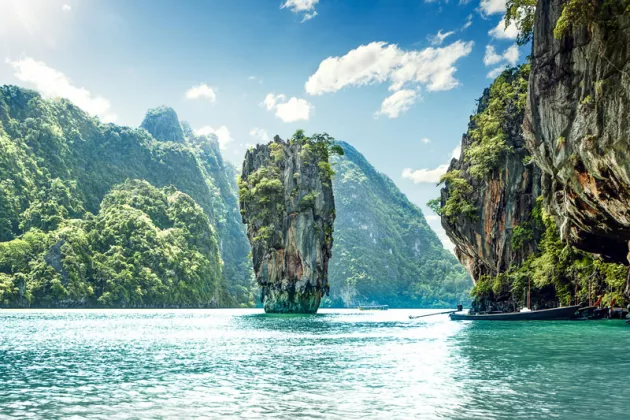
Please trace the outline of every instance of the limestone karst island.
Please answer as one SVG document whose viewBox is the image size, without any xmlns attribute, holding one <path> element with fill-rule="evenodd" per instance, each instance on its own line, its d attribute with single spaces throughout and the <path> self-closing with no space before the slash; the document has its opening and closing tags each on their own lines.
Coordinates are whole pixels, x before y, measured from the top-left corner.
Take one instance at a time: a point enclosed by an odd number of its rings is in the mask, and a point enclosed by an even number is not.
<svg viewBox="0 0 630 420">
<path fill-rule="evenodd" d="M 241 419 L 505 419 L 614 420 L 630 418 L 629 389 L 630 313 L 630 0 L 209 0 L 204 2 L 167 0 L 0 0 L 0 419 Z"/>
</svg>

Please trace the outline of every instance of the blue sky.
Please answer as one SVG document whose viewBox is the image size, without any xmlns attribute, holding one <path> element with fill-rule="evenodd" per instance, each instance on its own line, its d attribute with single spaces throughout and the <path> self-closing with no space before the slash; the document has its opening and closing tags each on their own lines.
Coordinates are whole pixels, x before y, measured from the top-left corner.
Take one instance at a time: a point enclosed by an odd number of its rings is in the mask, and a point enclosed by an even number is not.
<svg viewBox="0 0 630 420">
<path fill-rule="evenodd" d="M 516 47 L 514 27 L 504 32 L 501 25 L 506 0 L 92 0 L 0 0 L 0 83 L 34 88 L 49 97 L 64 96 L 101 119 L 138 127 L 147 109 L 164 104 L 172 107 L 201 134 L 213 132 L 219 137 L 225 158 L 239 166 L 246 147 L 278 134 L 285 139 L 300 127 L 310 132 L 324 132 L 354 145 L 380 171 L 388 175 L 411 200 L 423 208 L 429 222 L 444 239 L 438 220 L 424 204 L 440 192 L 435 184 L 459 144 L 477 99 L 500 69 L 523 61 L 529 49 Z"/>
</svg>

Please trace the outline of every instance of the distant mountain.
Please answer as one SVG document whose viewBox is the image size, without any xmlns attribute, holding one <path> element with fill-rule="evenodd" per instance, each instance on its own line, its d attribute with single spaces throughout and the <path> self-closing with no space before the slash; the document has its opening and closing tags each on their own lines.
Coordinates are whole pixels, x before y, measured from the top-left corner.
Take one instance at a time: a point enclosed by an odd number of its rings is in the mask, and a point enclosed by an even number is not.
<svg viewBox="0 0 630 420">
<path fill-rule="evenodd" d="M 452 254 L 445 250 L 437 236 L 428 225 L 421 210 L 407 199 L 387 176 L 380 173 L 352 146 L 344 142 L 339 142 L 345 152 L 344 156 L 335 158 L 333 185 L 337 215 L 334 234 L 334 243 L 329 271 L 330 297 L 324 304 L 331 306 L 355 306 L 361 303 L 372 303 L 387 304 L 393 307 L 453 307 L 458 303 L 468 299 L 468 293 L 472 285 L 469 275 Z"/>
<path fill-rule="evenodd" d="M 223 162 L 216 138 L 212 136 L 195 136 L 186 124 L 180 124 L 174 110 L 163 107 L 149 111 L 140 129 L 101 123 L 66 100 L 44 100 L 38 93 L 12 86 L 0 87 L 0 305 L 7 306 L 228 306 L 253 304 L 251 264 L 248 257 L 249 247 L 238 209 L 234 168 Z M 105 224 L 111 231 L 104 243 L 93 224 L 115 213 L 120 220 Z M 146 277 L 144 284 L 113 275 L 123 272 Z M 126 190 L 127 199 L 103 202 L 113 190 L 118 198 Z M 183 219 L 197 221 L 196 228 L 180 226 Z M 173 215 L 184 210 L 178 203 L 186 203 L 188 215 Z M 117 290 L 116 294 L 103 298 L 109 286 Z M 125 182 L 133 179 L 144 180 L 147 184 Z M 155 259 L 165 259 L 164 267 Z"/>
</svg>

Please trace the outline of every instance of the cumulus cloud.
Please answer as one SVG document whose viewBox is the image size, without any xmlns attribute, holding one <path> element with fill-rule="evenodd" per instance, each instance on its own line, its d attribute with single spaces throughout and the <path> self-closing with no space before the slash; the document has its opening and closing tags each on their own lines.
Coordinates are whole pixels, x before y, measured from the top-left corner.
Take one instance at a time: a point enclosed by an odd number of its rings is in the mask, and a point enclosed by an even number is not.
<svg viewBox="0 0 630 420">
<path fill-rule="evenodd" d="M 504 13 L 506 10 L 506 0 L 481 0 L 479 8 L 482 13 L 486 15 L 490 15 L 500 13 Z"/>
<path fill-rule="evenodd" d="M 70 12 L 72 9 L 70 5 L 66 4 L 65 3 L 62 7 L 62 11 L 66 12 Z"/>
<path fill-rule="evenodd" d="M 411 90 L 418 91 L 422 86 L 431 91 L 441 91 L 453 89 L 460 84 L 454 76 L 457 60 L 470 54 L 474 42 L 457 41 L 447 46 L 437 48 L 431 47 L 421 50 L 402 50 L 396 45 L 383 42 L 375 42 L 360 46 L 339 57 L 329 57 L 321 62 L 316 72 L 310 76 L 305 85 L 306 92 L 311 95 L 318 95 L 335 92 L 347 86 L 361 86 L 386 82 L 390 84 L 389 90 L 395 92 L 403 90 L 408 91 L 397 96 L 393 95 L 383 101 L 383 105 L 403 98 L 411 98 Z"/>
<path fill-rule="evenodd" d="M 266 96 L 262 104 L 268 111 L 275 111 L 275 115 L 284 122 L 288 123 L 303 120 L 308 120 L 313 106 L 307 101 L 300 98 L 292 97 L 287 99 L 286 95 L 269 93 Z"/>
<path fill-rule="evenodd" d="M 497 64 L 503 61 L 503 57 L 496 52 L 495 48 L 491 45 L 487 45 L 486 48 L 484 59 L 484 65 L 489 66 Z"/>
<path fill-rule="evenodd" d="M 441 176 L 447 172 L 450 163 L 450 159 L 459 159 L 461 152 L 461 146 L 458 146 L 451 152 L 449 162 L 440 165 L 433 169 L 427 168 L 419 169 L 415 170 L 410 168 L 405 168 L 402 173 L 402 178 L 411 180 L 415 184 L 430 183 L 435 184 L 439 183 Z"/>
<path fill-rule="evenodd" d="M 251 136 L 256 138 L 263 142 L 268 142 L 270 139 L 267 130 L 260 128 L 252 128 L 249 133 L 250 135 Z"/>
<path fill-rule="evenodd" d="M 437 48 L 430 47 L 423 50 L 416 50 L 408 51 L 402 50 L 396 45 L 379 42 L 373 42 L 350 51 L 342 57 L 329 57 L 321 62 L 318 69 L 308 80 L 305 86 L 307 93 L 314 95 L 337 91 L 347 86 L 359 86 L 377 83 L 387 82 L 391 83 L 390 90 L 401 90 L 405 84 L 415 84 L 426 85 L 428 90 L 435 91 L 452 89 L 460 83 L 452 76 L 457 69 L 453 66 L 457 60 L 469 54 L 472 50 L 473 42 L 457 41 L 445 47 Z"/>
<path fill-rule="evenodd" d="M 493 45 L 487 45 L 483 63 L 487 66 L 493 66 L 499 64 L 501 64 L 488 73 L 487 77 L 492 79 L 498 76 L 504 69 L 507 65 L 514 66 L 517 64 L 520 57 L 520 52 L 516 44 L 507 48 L 502 54 L 498 54 Z"/>
<path fill-rule="evenodd" d="M 287 8 L 294 13 L 299 14 L 303 14 L 302 23 L 309 20 L 313 18 L 318 14 L 315 9 L 315 7 L 320 0 L 287 0 L 280 8 Z"/>
<path fill-rule="evenodd" d="M 430 41 L 432 45 L 437 46 L 441 45 L 447 37 L 452 35 L 456 32 L 452 31 L 442 33 L 442 30 L 440 29 L 437 34 L 433 35 L 429 35 L 429 41 Z"/>
<path fill-rule="evenodd" d="M 414 170 L 410 168 L 405 168 L 402 173 L 402 177 L 410 180 L 415 184 L 428 183 L 437 184 L 442 176 L 447 172 L 449 164 L 443 164 L 433 169 L 422 169 Z"/>
<path fill-rule="evenodd" d="M 425 137 L 421 139 L 421 142 L 424 144 L 430 144 L 431 142 L 432 141 L 428 138 Z"/>
<path fill-rule="evenodd" d="M 493 69 L 489 72 L 488 71 L 487 78 L 490 79 L 494 79 L 498 77 L 505 69 L 505 67 L 500 66 Z"/>
<path fill-rule="evenodd" d="M 199 99 L 206 99 L 212 102 L 216 102 L 216 94 L 215 89 L 211 87 L 204 83 L 192 87 L 185 92 L 185 97 L 192 100 Z"/>
<path fill-rule="evenodd" d="M 414 90 L 407 89 L 398 91 L 383 100 L 380 110 L 375 113 L 375 117 L 382 115 L 384 115 L 390 118 L 397 118 L 402 113 L 408 110 L 416 101 L 418 93 Z"/>
<path fill-rule="evenodd" d="M 67 76 L 59 71 L 50 67 L 43 62 L 35 60 L 29 57 L 24 57 L 17 60 L 6 59 L 6 63 L 10 65 L 15 71 L 14 76 L 19 80 L 31 85 L 45 97 L 50 98 L 59 97 L 66 98 L 88 113 L 94 115 L 99 116 L 103 122 L 113 122 L 118 118 L 111 110 L 111 105 L 109 101 L 101 96 L 96 96 L 86 89 L 82 87 L 76 87 Z"/>
<path fill-rule="evenodd" d="M 495 28 L 491 29 L 488 33 L 492 38 L 499 39 L 516 40 L 518 36 L 518 29 L 513 21 L 506 29 L 505 24 L 505 15 Z"/>
<path fill-rule="evenodd" d="M 205 126 L 198 129 L 194 130 L 195 135 L 200 136 L 215 136 L 218 142 L 221 149 L 226 149 L 229 143 L 234 141 L 229 130 L 226 126 L 221 126 L 216 129 L 210 126 Z"/>
</svg>

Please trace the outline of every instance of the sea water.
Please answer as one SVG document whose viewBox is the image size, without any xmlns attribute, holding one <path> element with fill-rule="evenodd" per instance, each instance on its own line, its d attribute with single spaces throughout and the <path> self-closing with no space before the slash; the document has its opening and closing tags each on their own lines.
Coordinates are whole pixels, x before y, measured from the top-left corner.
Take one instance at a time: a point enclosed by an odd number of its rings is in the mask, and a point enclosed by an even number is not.
<svg viewBox="0 0 630 420">
<path fill-rule="evenodd" d="M 394 310 L 379 312 L 363 312 L 352 310 L 322 310 L 315 316 L 273 316 L 254 310 L 0 310 L 0 418 L 70 418 L 109 419 L 150 418 L 274 418 L 485 419 L 630 419 L 630 327 L 619 321 L 565 322 L 452 322 L 444 315 L 412 321 L 407 316 L 427 313 L 431 310 Z"/>
</svg>

